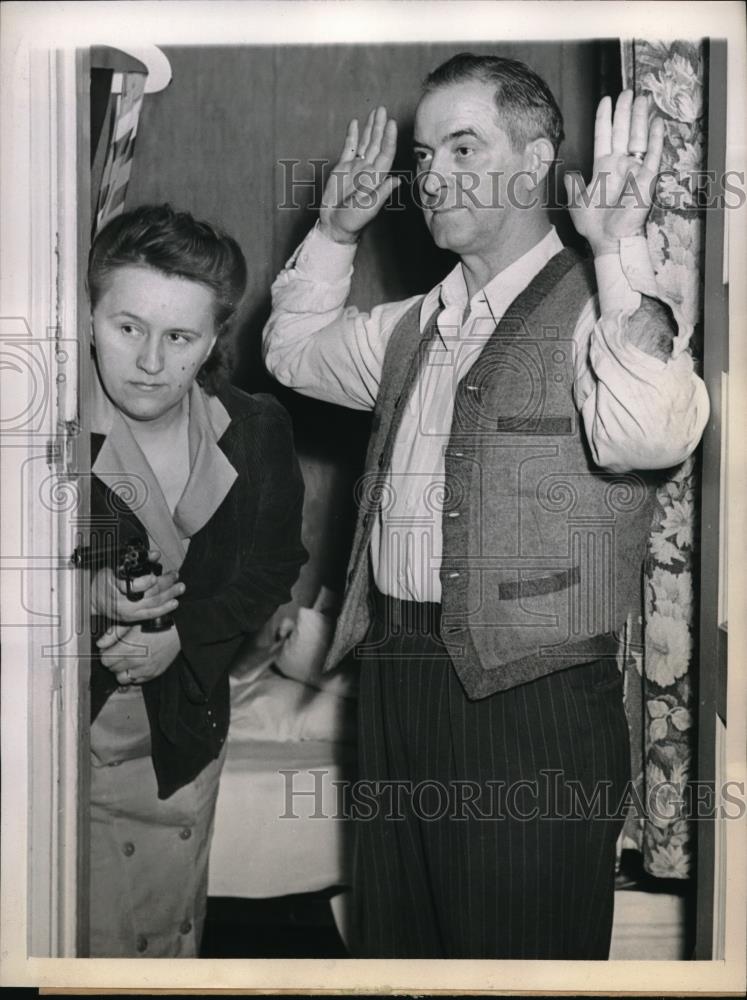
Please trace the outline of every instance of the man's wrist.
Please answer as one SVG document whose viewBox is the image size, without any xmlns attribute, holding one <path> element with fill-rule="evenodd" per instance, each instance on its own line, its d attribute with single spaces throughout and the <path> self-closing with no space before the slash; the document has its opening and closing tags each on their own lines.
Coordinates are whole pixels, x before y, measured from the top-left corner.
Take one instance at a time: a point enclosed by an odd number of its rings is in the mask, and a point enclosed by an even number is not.
<svg viewBox="0 0 747 1000">
<path fill-rule="evenodd" d="M 606 315 L 618 312 L 630 313 L 640 306 L 640 297 L 632 288 L 623 268 L 622 254 L 624 241 L 619 241 L 616 245 L 614 252 L 608 247 L 606 253 L 595 253 L 594 266 L 601 314 Z"/>
<path fill-rule="evenodd" d="M 343 245 L 352 246 L 358 243 L 360 233 L 351 234 L 346 233 L 320 221 L 319 226 L 320 233 L 326 238 L 332 242 Z"/>
<path fill-rule="evenodd" d="M 590 240 L 590 245 L 594 258 L 611 254 L 620 255 L 621 249 L 623 242 L 627 243 L 639 239 L 646 240 L 645 232 L 642 230 L 622 237 L 605 239 L 592 242 Z"/>
<path fill-rule="evenodd" d="M 619 255 L 620 251 L 620 239 L 606 240 L 590 244 L 593 257 L 595 258 L 607 255 Z"/>
</svg>

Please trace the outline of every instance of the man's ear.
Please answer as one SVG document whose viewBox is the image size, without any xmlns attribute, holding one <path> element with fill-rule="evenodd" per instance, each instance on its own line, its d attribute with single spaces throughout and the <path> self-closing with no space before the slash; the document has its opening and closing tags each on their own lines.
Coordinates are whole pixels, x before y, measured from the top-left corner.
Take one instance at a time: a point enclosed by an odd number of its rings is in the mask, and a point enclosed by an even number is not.
<svg viewBox="0 0 747 1000">
<path fill-rule="evenodd" d="M 524 169 L 532 176 L 534 188 L 538 187 L 544 180 L 555 158 L 553 146 L 549 139 L 545 137 L 539 137 L 527 143 L 524 153 Z"/>
</svg>

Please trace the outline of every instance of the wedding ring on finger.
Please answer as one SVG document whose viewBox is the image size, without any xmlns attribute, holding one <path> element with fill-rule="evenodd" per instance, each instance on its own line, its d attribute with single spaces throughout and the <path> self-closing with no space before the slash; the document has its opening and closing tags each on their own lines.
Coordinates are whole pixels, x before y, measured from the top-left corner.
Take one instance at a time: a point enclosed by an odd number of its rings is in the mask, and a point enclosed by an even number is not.
<svg viewBox="0 0 747 1000">
<path fill-rule="evenodd" d="M 123 679 L 126 684 L 132 683 L 132 679 L 130 670 L 128 667 L 123 673 Z"/>
<path fill-rule="evenodd" d="M 639 151 L 634 151 L 629 153 L 630 156 L 634 158 L 640 163 L 642 163 L 644 159 L 644 153 Z"/>
<path fill-rule="evenodd" d="M 356 158 L 359 159 L 365 159 L 365 155 L 361 153 L 356 153 Z"/>
</svg>

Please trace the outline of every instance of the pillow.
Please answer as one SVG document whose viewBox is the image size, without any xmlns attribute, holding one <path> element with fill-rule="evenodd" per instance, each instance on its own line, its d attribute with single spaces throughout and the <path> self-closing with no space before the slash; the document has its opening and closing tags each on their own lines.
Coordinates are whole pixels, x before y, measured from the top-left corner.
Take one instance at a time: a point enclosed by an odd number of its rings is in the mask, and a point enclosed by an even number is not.
<svg viewBox="0 0 747 1000">
<path fill-rule="evenodd" d="M 294 626 L 288 619 L 281 624 L 279 631 L 285 630 L 285 639 L 276 655 L 275 664 L 282 674 L 324 691 L 348 698 L 356 698 L 357 674 L 348 666 L 339 667 L 328 673 L 322 673 L 322 667 L 334 634 L 335 621 L 317 609 L 301 607 Z"/>
<path fill-rule="evenodd" d="M 230 678 L 231 704 L 231 720 L 228 739 L 230 743 L 263 740 L 286 742 L 307 741 L 321 741 L 351 743 L 355 741 L 355 702 L 348 697 L 342 697 L 282 675 L 276 668 L 271 667 L 259 675 Z"/>
</svg>

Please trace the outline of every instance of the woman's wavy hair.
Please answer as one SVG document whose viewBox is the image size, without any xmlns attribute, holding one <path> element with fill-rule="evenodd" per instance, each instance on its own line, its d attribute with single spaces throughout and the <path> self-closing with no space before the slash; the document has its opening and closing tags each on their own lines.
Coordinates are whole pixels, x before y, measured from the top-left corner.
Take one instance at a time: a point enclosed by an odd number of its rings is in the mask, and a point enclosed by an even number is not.
<svg viewBox="0 0 747 1000">
<path fill-rule="evenodd" d="M 246 288 L 247 268 L 244 256 L 237 242 L 217 227 L 205 221 L 196 220 L 189 212 L 177 212 L 168 204 L 144 205 L 111 219 L 95 237 L 89 255 L 87 277 L 88 290 L 92 310 L 105 291 L 112 271 L 123 266 L 146 265 L 170 276 L 177 276 L 203 285 L 214 293 L 216 326 L 218 337 L 211 353 L 197 373 L 197 382 L 210 394 L 214 394 L 220 384 L 230 377 L 232 358 L 229 325 Z"/>
</svg>

